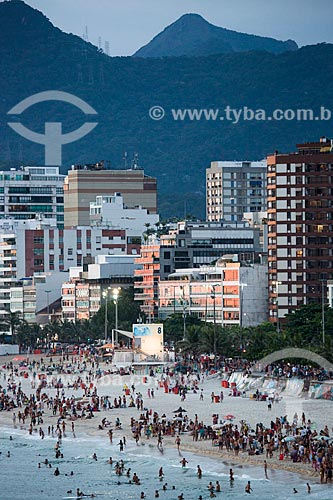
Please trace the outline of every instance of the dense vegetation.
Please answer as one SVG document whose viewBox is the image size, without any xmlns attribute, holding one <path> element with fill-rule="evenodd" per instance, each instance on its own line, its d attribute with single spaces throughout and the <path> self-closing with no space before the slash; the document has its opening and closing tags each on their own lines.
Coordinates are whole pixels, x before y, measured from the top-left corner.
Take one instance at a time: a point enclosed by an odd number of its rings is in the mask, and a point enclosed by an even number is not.
<svg viewBox="0 0 333 500">
<path fill-rule="evenodd" d="M 242 328 L 237 326 L 222 328 L 218 325 L 203 322 L 192 316 L 186 316 L 185 321 L 185 336 L 184 332 L 184 321 L 181 314 L 171 315 L 164 323 L 164 340 L 169 346 L 174 345 L 176 349 L 188 354 L 198 355 L 203 353 L 210 354 L 215 353 L 224 357 L 239 357 L 251 360 L 256 360 L 273 352 L 284 348 L 293 347 L 307 349 L 323 356 L 333 363 L 333 309 L 325 307 L 325 338 L 323 343 L 322 326 L 322 311 L 320 305 L 308 305 L 303 307 L 287 316 L 280 332 L 270 323 L 264 323 L 256 327 Z M 28 325 L 21 321 L 16 313 L 12 313 L 7 318 L 5 327 L 10 328 L 14 331 L 14 341 L 26 347 L 30 346 L 35 347 L 55 340 L 73 344 L 90 343 L 99 339 L 104 339 L 105 311 L 104 305 L 100 310 L 91 320 L 72 323 L 53 322 L 47 325 L 43 329 L 36 325 Z M 118 304 L 119 329 L 128 331 L 132 331 L 132 323 L 136 323 L 140 317 L 139 304 L 133 300 L 133 287 L 121 292 Z M 112 301 L 108 305 L 108 337 L 111 338 L 111 330 L 115 325 L 115 306 Z"/>
<path fill-rule="evenodd" d="M 1 164 L 44 163 L 43 146 L 29 142 L 19 136 L 7 126 L 9 109 L 23 99 L 37 92 L 48 90 L 64 90 L 84 99 L 98 111 L 98 127 L 81 140 L 63 147 L 63 171 L 73 163 L 95 162 L 101 159 L 111 160 L 112 168 L 123 168 L 122 157 L 126 149 L 130 160 L 136 151 L 142 166 L 148 174 L 158 177 L 159 205 L 163 216 L 184 215 L 185 201 L 187 212 L 204 218 L 205 184 L 205 170 L 212 160 L 260 159 L 274 150 L 293 151 L 296 143 L 331 135 L 332 121 L 239 121 L 238 125 L 225 120 L 175 121 L 170 113 L 173 108 L 241 108 L 264 109 L 269 114 L 276 108 L 313 108 L 316 113 L 322 105 L 333 111 L 333 45 L 325 44 L 310 46 L 276 55 L 268 52 L 241 52 L 200 57 L 145 58 L 131 57 L 108 57 L 92 45 L 73 35 L 63 33 L 52 25 L 42 14 L 19 1 L 0 3 L 0 77 L 1 87 L 0 112 L 0 136 Z M 61 121 L 65 132 L 75 129 L 89 118 L 69 104 L 43 103 L 34 106 L 16 118 L 32 130 L 43 132 L 45 121 Z M 148 117 L 148 110 L 155 105 L 164 106 L 166 113 L 165 119 L 156 122 Z"/>
</svg>

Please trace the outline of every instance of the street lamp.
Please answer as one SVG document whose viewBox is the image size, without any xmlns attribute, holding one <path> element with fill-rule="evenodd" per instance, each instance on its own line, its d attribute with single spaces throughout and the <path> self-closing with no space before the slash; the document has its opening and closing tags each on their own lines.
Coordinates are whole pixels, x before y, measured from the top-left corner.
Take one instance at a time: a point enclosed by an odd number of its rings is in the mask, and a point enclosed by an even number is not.
<svg viewBox="0 0 333 500">
<path fill-rule="evenodd" d="M 323 278 L 321 281 L 322 301 L 321 299 L 322 305 L 322 340 L 323 348 L 325 345 L 325 281 Z"/>
<path fill-rule="evenodd" d="M 103 296 L 105 300 L 105 309 L 104 328 L 104 339 L 105 343 L 107 343 L 108 331 L 108 315 L 107 308 L 108 298 L 110 287 L 107 287 L 103 292 Z"/>
<path fill-rule="evenodd" d="M 51 321 L 50 320 L 49 309 L 50 302 L 49 304 L 49 295 L 51 292 L 51 290 L 45 290 L 45 292 L 47 295 L 47 319 L 48 317 L 47 322 Z"/>
<path fill-rule="evenodd" d="M 277 332 L 279 335 L 280 331 L 279 314 L 279 285 L 283 284 L 282 283 L 281 281 L 272 281 L 272 284 L 275 285 L 276 299 L 276 308 L 277 322 L 276 320 Z"/>
<path fill-rule="evenodd" d="M 120 290 L 120 288 L 114 288 L 112 291 L 113 303 L 114 301 L 115 307 L 115 325 L 116 341 L 118 344 L 118 302 Z M 114 345 L 114 336 L 112 342 Z"/>
<path fill-rule="evenodd" d="M 214 328 L 213 332 L 214 336 L 213 340 L 214 360 L 214 362 L 215 370 L 217 365 L 216 352 L 216 306 L 215 302 L 216 294 L 215 287 L 216 289 L 217 284 L 213 285 L 212 286 L 211 297 L 213 301 L 213 314 Z"/>
<path fill-rule="evenodd" d="M 248 286 L 247 283 L 239 283 L 239 312 L 240 328 L 244 327 L 243 326 L 243 288 Z"/>
<path fill-rule="evenodd" d="M 187 302 L 185 298 L 185 288 L 184 286 L 180 286 L 180 288 L 182 291 L 182 298 L 183 314 L 183 340 L 185 340 L 186 336 L 186 302 Z"/>
</svg>

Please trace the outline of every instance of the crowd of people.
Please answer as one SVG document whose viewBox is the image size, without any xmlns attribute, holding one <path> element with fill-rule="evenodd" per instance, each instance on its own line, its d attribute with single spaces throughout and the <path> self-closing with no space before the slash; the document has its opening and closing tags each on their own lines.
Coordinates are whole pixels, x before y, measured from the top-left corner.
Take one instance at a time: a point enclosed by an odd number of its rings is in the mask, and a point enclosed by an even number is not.
<svg viewBox="0 0 333 500">
<path fill-rule="evenodd" d="M 57 438 L 56 458 L 61 458 L 61 441 L 69 431 L 75 436 L 76 421 L 97 418 L 96 428 L 107 433 L 111 444 L 113 440 L 113 431 L 123 429 L 118 416 L 114 423 L 108 418 L 112 411 L 121 408 L 134 408 L 141 413 L 137 416 L 131 415 L 129 419 L 132 437 L 139 446 L 141 440 L 156 440 L 156 446 L 162 453 L 164 449 L 163 441 L 168 437 L 172 438 L 180 455 L 183 436 L 190 435 L 193 442 L 210 441 L 212 446 L 218 450 L 227 452 L 233 457 L 241 454 L 254 455 L 263 455 L 265 459 L 265 475 L 267 475 L 267 462 L 275 456 L 280 460 L 286 460 L 308 464 L 319 476 L 322 483 L 332 483 L 333 455 L 333 441 L 330 429 L 326 426 L 320 430 L 316 430 L 312 421 L 303 414 L 299 417 L 296 413 L 289 421 L 287 416 L 274 418 L 267 428 L 259 421 L 253 429 L 245 420 L 235 423 L 233 418 L 226 420 L 214 413 L 212 422 L 205 422 L 199 419 L 198 414 L 191 415 L 180 407 L 172 416 L 147 407 L 153 405 L 155 396 L 154 388 L 149 386 L 145 395 L 136 389 L 135 385 L 128 386 L 124 384 L 120 394 L 114 398 L 109 395 L 99 395 L 96 384 L 100 377 L 108 373 L 108 367 L 102 369 L 95 355 L 88 357 L 67 357 L 55 363 L 52 359 L 36 361 L 23 365 L 30 376 L 31 394 L 24 393 L 22 389 L 22 371 L 18 365 L 10 362 L 3 365 L 0 383 L 0 412 L 11 412 L 13 425 L 26 425 L 30 434 L 37 432 L 42 440 L 47 435 Z M 202 384 L 209 375 L 205 366 L 196 372 L 193 366 L 188 366 L 185 373 L 181 370 L 169 372 L 166 368 L 156 382 L 164 393 L 175 392 L 180 395 L 180 400 L 184 401 L 189 391 L 197 395 L 199 400 L 204 401 Z M 285 364 L 274 364 L 267 367 L 267 372 L 275 377 L 286 376 L 317 376 L 319 371 L 301 366 Z M 125 473 L 123 463 L 115 463 L 115 469 L 117 476 Z M 45 415 L 51 415 L 57 419 L 54 425 L 45 425 Z M 118 443 L 121 453 L 126 445 L 126 436 L 123 436 Z M 136 474 L 128 474 L 128 469 L 126 474 L 134 484 L 139 484 Z M 217 486 L 209 486 L 210 496 L 215 496 L 219 491 Z M 71 382 L 62 383 L 62 375 L 71 373 Z M 197 474 L 201 479 L 202 471 L 199 465 Z M 186 459 L 182 458 L 182 468 L 187 465 Z M 249 365 L 242 365 L 242 369 L 250 370 Z M 236 368 L 230 364 L 227 369 L 231 371 Z M 51 378 L 45 379 L 44 374 L 48 374 Z M 203 404 L 208 404 L 209 395 Z M 100 411 L 104 415 L 99 421 Z M 77 391 L 83 396 L 77 398 Z M 253 492 L 251 487 L 247 493 Z M 51 396 L 49 389 L 53 389 Z"/>
</svg>

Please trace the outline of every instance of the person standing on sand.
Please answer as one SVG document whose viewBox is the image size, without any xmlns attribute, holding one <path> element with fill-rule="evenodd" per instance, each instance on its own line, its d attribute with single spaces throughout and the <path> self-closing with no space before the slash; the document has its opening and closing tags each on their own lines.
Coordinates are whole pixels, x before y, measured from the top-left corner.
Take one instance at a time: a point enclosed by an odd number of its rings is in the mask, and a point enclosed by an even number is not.
<svg viewBox="0 0 333 500">
<path fill-rule="evenodd" d="M 176 445 L 177 445 L 177 449 L 180 455 L 180 448 L 181 440 L 179 435 L 178 435 L 175 441 Z"/>
</svg>

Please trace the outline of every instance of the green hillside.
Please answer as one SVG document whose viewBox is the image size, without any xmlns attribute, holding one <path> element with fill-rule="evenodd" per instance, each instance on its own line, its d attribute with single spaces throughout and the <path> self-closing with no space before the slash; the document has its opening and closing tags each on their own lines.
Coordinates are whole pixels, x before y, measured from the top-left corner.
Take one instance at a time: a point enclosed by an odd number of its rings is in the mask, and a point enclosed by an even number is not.
<svg viewBox="0 0 333 500">
<path fill-rule="evenodd" d="M 110 160 L 112 168 L 121 168 L 125 149 L 129 159 L 138 151 L 140 163 L 147 173 L 158 177 L 159 201 L 163 215 L 183 215 L 185 200 L 187 211 L 204 218 L 205 186 L 205 170 L 212 160 L 258 160 L 274 150 L 286 151 L 293 150 L 296 143 L 317 138 L 322 135 L 332 136 L 332 121 L 256 121 L 240 120 L 237 125 L 225 120 L 206 121 L 174 120 L 171 113 L 172 108 L 240 108 L 244 106 L 255 109 L 262 108 L 269 114 L 275 108 L 313 108 L 316 112 L 321 105 L 333 110 L 333 45 L 324 44 L 306 47 L 277 55 L 266 52 L 244 52 L 198 57 L 162 58 L 158 59 L 125 57 L 110 58 L 78 37 L 63 33 L 52 25 L 43 15 L 20 2 L 0 3 L 0 77 L 1 87 L 0 110 L 0 164 L 44 163 L 44 148 L 20 137 L 8 127 L 7 111 L 21 100 L 35 93 L 47 90 L 64 90 L 84 99 L 98 112 L 98 125 L 91 133 L 81 140 L 63 147 L 63 171 L 73 163 L 95 162 L 101 159 Z M 43 133 L 45 121 L 61 121 L 65 132 L 78 128 L 85 120 L 84 115 L 69 104 L 43 103 L 26 110 L 17 120 L 33 130 Z M 152 120 L 147 112 L 154 105 L 164 106 L 165 118 L 159 121 Z"/>
</svg>

